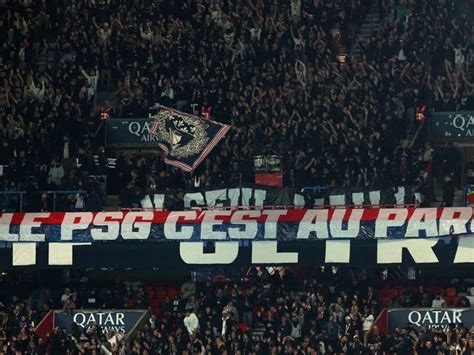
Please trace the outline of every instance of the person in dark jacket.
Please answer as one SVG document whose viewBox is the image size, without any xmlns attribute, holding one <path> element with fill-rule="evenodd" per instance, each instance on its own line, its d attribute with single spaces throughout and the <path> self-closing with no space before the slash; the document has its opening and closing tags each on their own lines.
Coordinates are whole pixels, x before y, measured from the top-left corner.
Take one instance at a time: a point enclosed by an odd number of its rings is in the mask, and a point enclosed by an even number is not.
<svg viewBox="0 0 474 355">
<path fill-rule="evenodd" d="M 453 205 L 455 190 L 455 184 L 453 180 L 451 175 L 446 175 L 444 178 L 443 192 L 443 196 L 442 207 L 452 207 Z"/>
</svg>

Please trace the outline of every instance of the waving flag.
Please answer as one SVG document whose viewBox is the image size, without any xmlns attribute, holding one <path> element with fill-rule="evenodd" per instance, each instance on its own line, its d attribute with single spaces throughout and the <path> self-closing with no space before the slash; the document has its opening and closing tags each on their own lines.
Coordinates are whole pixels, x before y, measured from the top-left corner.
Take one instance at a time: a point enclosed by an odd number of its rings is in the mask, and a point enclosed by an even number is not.
<svg viewBox="0 0 474 355">
<path fill-rule="evenodd" d="M 205 158 L 224 135 L 229 130 L 230 126 L 220 123 L 195 116 L 173 109 L 159 105 L 155 120 L 151 130 L 152 134 L 157 136 L 159 146 L 165 151 L 165 163 L 176 166 L 186 171 L 193 171 Z"/>
</svg>

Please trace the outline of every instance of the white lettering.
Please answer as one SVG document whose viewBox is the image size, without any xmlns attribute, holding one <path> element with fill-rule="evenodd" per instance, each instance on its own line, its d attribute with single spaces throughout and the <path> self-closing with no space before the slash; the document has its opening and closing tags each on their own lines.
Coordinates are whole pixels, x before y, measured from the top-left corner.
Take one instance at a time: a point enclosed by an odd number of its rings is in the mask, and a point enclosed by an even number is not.
<svg viewBox="0 0 474 355">
<path fill-rule="evenodd" d="M 429 237 L 438 236 L 437 224 L 436 220 L 437 216 L 437 209 L 433 208 L 418 208 L 414 210 L 414 211 L 408 222 L 407 229 L 404 237 L 420 237 L 419 232 L 422 230 L 426 231 L 426 236 Z"/>
<path fill-rule="evenodd" d="M 94 314 L 90 314 L 86 324 L 88 325 L 92 323 L 97 323 L 95 318 Z"/>
<path fill-rule="evenodd" d="M 238 188 L 231 188 L 233 189 L 228 189 L 228 192 L 227 192 L 229 200 L 230 200 L 230 206 L 239 206 L 240 189 Z"/>
<path fill-rule="evenodd" d="M 194 207 L 195 206 L 191 206 L 192 202 L 195 202 L 197 206 L 203 206 L 205 205 L 204 198 L 203 194 L 199 192 L 195 193 L 186 193 L 183 198 L 184 206 L 186 208 Z"/>
<path fill-rule="evenodd" d="M 227 232 L 223 231 L 215 231 L 213 227 L 218 226 L 222 227 L 223 221 L 218 219 L 218 217 L 222 217 L 229 216 L 233 213 L 230 210 L 226 211 L 206 211 L 203 219 L 201 225 L 201 240 L 225 240 Z"/>
<path fill-rule="evenodd" d="M 447 236 L 453 234 L 462 234 L 467 233 L 466 225 L 472 217 L 473 210 L 469 207 L 444 207 L 441 216 L 439 220 L 439 236 Z M 457 218 L 453 217 L 458 214 Z"/>
<path fill-rule="evenodd" d="M 230 264 L 237 259 L 239 248 L 239 243 L 236 241 L 227 241 L 223 242 L 215 242 L 215 253 L 204 253 L 204 242 L 185 242 L 179 243 L 180 256 L 185 263 L 190 264 L 210 265 L 213 264 Z"/>
<path fill-rule="evenodd" d="M 19 238 L 19 234 L 11 234 L 10 231 L 10 226 L 13 218 L 13 214 L 11 213 L 2 213 L 0 217 L 0 240 L 3 241 L 18 241 Z"/>
<path fill-rule="evenodd" d="M 256 189 L 255 188 L 254 193 L 255 206 L 262 206 L 264 205 L 264 201 L 266 197 L 266 191 L 264 190 Z"/>
<path fill-rule="evenodd" d="M 228 230 L 229 237 L 232 239 L 252 239 L 256 237 L 258 229 L 257 220 L 246 219 L 245 217 L 250 218 L 256 218 L 260 217 L 261 213 L 260 211 L 235 211 L 231 217 L 231 224 L 234 224 L 236 226 L 231 226 Z"/>
<path fill-rule="evenodd" d="M 98 317 L 99 317 L 98 324 L 103 324 L 103 319 L 104 313 L 99 313 L 101 312 L 97 313 Z M 110 317 L 110 314 L 109 315 Z"/>
<path fill-rule="evenodd" d="M 125 239 L 146 239 L 149 237 L 151 229 L 151 221 L 153 220 L 154 214 L 153 212 L 129 212 L 125 214 L 122 224 L 121 236 Z"/>
<path fill-rule="evenodd" d="M 453 312 L 453 316 L 452 323 L 458 324 L 462 323 L 461 317 L 462 315 L 462 311 L 460 310 L 454 310 Z"/>
<path fill-rule="evenodd" d="M 375 238 L 388 238 L 388 228 L 395 227 L 399 227 L 403 226 L 406 220 L 408 213 L 408 209 L 398 209 L 395 208 L 391 209 L 380 209 L 378 215 L 375 225 Z"/>
<path fill-rule="evenodd" d="M 460 263 L 474 263 L 474 237 L 470 236 L 472 237 L 463 237 L 458 240 L 458 245 L 455 257 L 453 263 L 457 264 Z"/>
<path fill-rule="evenodd" d="M 413 311 L 408 314 L 408 320 L 411 321 L 409 322 L 418 326 L 420 326 L 421 317 L 421 313 L 417 311 Z"/>
<path fill-rule="evenodd" d="M 223 206 L 222 200 L 226 200 L 226 189 L 220 189 L 218 190 L 214 190 L 206 191 L 205 194 L 207 205 L 208 207 Z M 219 204 L 215 202 L 220 201 Z"/>
<path fill-rule="evenodd" d="M 116 324 L 119 325 L 117 324 L 125 325 L 124 320 L 124 318 L 125 314 L 123 313 L 116 313 Z"/>
<path fill-rule="evenodd" d="M 328 228 L 327 224 L 328 218 L 328 210 L 320 209 L 322 210 L 307 210 L 299 225 L 297 235 L 297 239 L 308 239 L 311 232 L 315 232 L 317 238 L 328 238 Z"/>
<path fill-rule="evenodd" d="M 20 225 L 19 231 L 20 237 L 20 241 L 33 241 L 38 242 L 45 241 L 45 234 L 39 233 L 33 233 L 31 229 L 40 227 L 42 223 L 40 221 L 36 221 L 37 218 L 46 218 L 50 216 L 50 213 L 26 213 L 23 220 Z"/>
<path fill-rule="evenodd" d="M 360 223 L 364 210 L 362 209 L 349 209 L 350 213 L 349 218 L 347 222 L 347 229 L 343 229 L 343 222 L 347 209 L 335 209 L 330 222 L 329 226 L 331 234 L 335 238 L 355 238 L 358 236 L 360 228 Z"/>
<path fill-rule="evenodd" d="M 177 223 L 180 219 L 186 221 L 186 220 L 191 221 L 196 219 L 197 211 L 174 211 L 170 212 L 164 224 L 164 235 L 166 239 L 175 240 L 186 240 L 191 238 L 193 233 L 194 228 L 193 226 L 179 225 L 177 229 Z"/>
<path fill-rule="evenodd" d="M 107 314 L 104 324 L 105 325 L 109 324 L 114 325 L 114 319 L 112 315 L 113 314 L 108 313 L 110 314 Z M 102 320 L 101 321 L 102 323 Z"/>
<path fill-rule="evenodd" d="M 277 264 L 298 263 L 298 252 L 277 252 L 278 241 L 253 241 L 252 244 L 252 260 L 251 258 L 253 264 Z"/>
<path fill-rule="evenodd" d="M 94 240 L 116 240 L 120 233 L 120 222 L 123 218 L 123 212 L 98 212 L 95 217 L 93 223 L 94 227 L 101 227 L 91 229 L 91 235 Z"/>
<path fill-rule="evenodd" d="M 432 319 L 429 311 L 427 311 L 424 316 L 422 320 L 422 324 L 423 323 L 429 322 L 430 324 L 434 322 L 433 321 Z"/>
<path fill-rule="evenodd" d="M 267 216 L 264 226 L 264 239 L 276 239 L 277 237 L 277 226 L 280 216 L 283 216 L 287 214 L 287 210 L 265 210 L 263 211 L 262 212 L 262 216 Z"/>
<path fill-rule="evenodd" d="M 64 219 L 61 225 L 61 240 L 72 240 L 73 232 L 79 230 L 83 230 L 87 229 L 92 222 L 93 216 L 92 212 L 72 212 L 70 213 L 65 213 Z"/>
<path fill-rule="evenodd" d="M 464 131 L 464 127 L 466 122 L 464 116 L 460 115 L 457 115 L 453 118 L 452 123 L 455 128 L 462 130 L 460 131 Z"/>
<path fill-rule="evenodd" d="M 165 195 L 163 194 L 153 194 L 153 202 L 150 194 L 148 194 L 144 196 L 140 202 L 140 206 L 145 209 L 145 208 L 150 209 L 163 209 L 164 207 L 164 201 Z"/>
<path fill-rule="evenodd" d="M 426 238 L 422 239 L 414 239 L 392 240 L 377 240 L 377 264 L 398 264 L 402 263 L 402 251 L 406 248 L 416 263 L 438 263 L 439 261 L 432 248 L 437 244 L 438 240 L 437 238 Z"/>
<path fill-rule="evenodd" d="M 73 317 L 73 322 L 83 327 L 85 326 L 86 316 L 84 313 L 75 313 Z M 80 320 L 78 319 L 81 318 Z"/>
<path fill-rule="evenodd" d="M 135 121 L 134 121 L 130 123 L 128 128 L 130 133 L 135 135 L 138 136 L 139 136 L 141 127 L 139 123 Z"/>
<path fill-rule="evenodd" d="M 451 320 L 449 315 L 449 311 L 444 311 L 442 317 L 440 321 L 438 321 L 438 317 L 436 317 L 436 323 L 442 323 L 444 322 L 451 323 Z M 438 312 L 440 312 L 439 310 Z"/>
</svg>

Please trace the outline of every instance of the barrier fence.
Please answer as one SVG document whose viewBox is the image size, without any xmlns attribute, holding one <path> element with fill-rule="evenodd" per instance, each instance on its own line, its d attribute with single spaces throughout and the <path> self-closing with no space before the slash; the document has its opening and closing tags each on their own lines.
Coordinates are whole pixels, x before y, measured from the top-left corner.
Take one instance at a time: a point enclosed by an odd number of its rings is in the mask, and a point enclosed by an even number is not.
<svg viewBox="0 0 474 355">
<path fill-rule="evenodd" d="M 83 199 L 88 192 L 81 190 L 59 190 L 55 191 L 37 191 L 33 192 L 21 191 L 0 191 L 0 212 L 24 212 L 31 209 L 38 210 L 45 210 L 50 212 L 63 211 L 68 211 L 81 210 L 81 205 L 84 206 L 84 202 Z"/>
<path fill-rule="evenodd" d="M 0 191 L 0 211 L 5 212 L 17 212 L 15 211 L 23 212 L 23 203 L 25 191 Z"/>
<path fill-rule="evenodd" d="M 216 190 L 201 189 L 187 190 L 169 190 L 162 192 L 157 191 L 149 192 L 145 190 L 135 197 L 134 201 L 126 203 L 120 199 L 120 205 L 114 206 L 124 211 L 149 211 L 200 210 L 232 210 L 265 209 L 283 209 L 287 210 L 304 208 L 311 209 L 328 209 L 346 207 L 359 208 L 376 207 L 389 208 L 418 207 L 420 199 L 414 189 L 410 187 L 385 188 L 381 189 L 341 188 L 331 188 L 323 186 L 310 186 L 302 188 L 266 188 L 254 185 L 247 186 L 223 188 Z M 86 207 L 86 200 L 87 192 L 82 190 L 53 190 L 32 192 L 24 191 L 0 191 L 0 212 L 24 212 L 35 211 L 62 212 L 83 211 L 89 208 L 97 210 L 102 208 L 93 205 Z M 106 195 L 106 189 L 99 185 L 101 199 Z"/>
</svg>

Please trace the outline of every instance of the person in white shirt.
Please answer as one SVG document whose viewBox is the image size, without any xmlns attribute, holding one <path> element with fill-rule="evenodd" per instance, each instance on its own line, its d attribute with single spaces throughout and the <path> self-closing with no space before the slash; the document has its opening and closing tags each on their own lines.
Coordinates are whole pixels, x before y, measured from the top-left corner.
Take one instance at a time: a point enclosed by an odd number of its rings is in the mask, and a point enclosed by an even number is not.
<svg viewBox="0 0 474 355">
<path fill-rule="evenodd" d="M 99 71 L 97 67 L 97 66 L 91 71 L 90 76 L 80 65 L 80 70 L 87 82 L 86 91 L 88 98 L 90 99 L 96 95 L 97 91 L 97 87 L 99 79 Z"/>
<path fill-rule="evenodd" d="M 53 160 L 48 174 L 54 184 L 58 186 L 60 185 L 62 180 L 65 175 L 65 171 L 60 162 Z"/>
<path fill-rule="evenodd" d="M 432 304 L 432 308 L 441 308 L 446 306 L 446 302 L 439 294 L 433 299 Z"/>
<path fill-rule="evenodd" d="M 96 21 L 96 20 L 94 15 L 92 19 L 93 24 L 96 29 L 97 36 L 98 42 L 100 47 L 103 48 L 108 47 L 106 46 L 110 44 L 110 38 L 112 34 L 112 23 L 110 27 L 109 28 L 109 24 L 106 22 L 99 26 Z"/>
<path fill-rule="evenodd" d="M 364 334 L 369 331 L 372 326 L 373 326 L 374 320 L 374 315 L 371 313 L 367 314 L 366 314 L 363 319 L 363 328 Z"/>
<path fill-rule="evenodd" d="M 146 27 L 140 26 L 140 34 L 141 38 L 147 41 L 152 42 L 154 41 L 154 36 L 153 32 L 151 28 L 151 24 L 149 23 L 148 23 L 144 26 Z"/>
<path fill-rule="evenodd" d="M 199 321 L 197 317 L 194 313 L 195 312 L 186 312 L 186 315 L 184 319 L 184 324 L 190 335 L 192 335 L 199 330 Z"/>
<path fill-rule="evenodd" d="M 71 298 L 72 296 L 71 290 L 68 288 L 66 288 L 64 293 L 61 297 L 61 303 L 63 303 L 64 304 L 67 300 Z"/>
<path fill-rule="evenodd" d="M 40 78 L 40 83 L 41 87 L 37 87 L 33 79 L 31 78 L 29 79 L 29 83 L 30 84 L 25 87 L 25 91 L 35 99 L 39 101 L 43 101 L 42 100 L 46 91 L 45 80 L 41 79 Z"/>
</svg>

